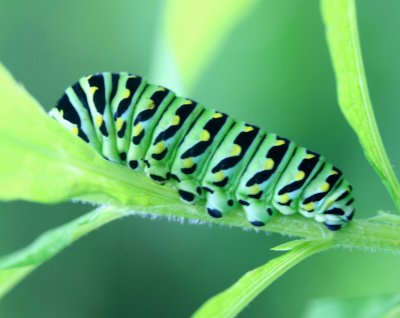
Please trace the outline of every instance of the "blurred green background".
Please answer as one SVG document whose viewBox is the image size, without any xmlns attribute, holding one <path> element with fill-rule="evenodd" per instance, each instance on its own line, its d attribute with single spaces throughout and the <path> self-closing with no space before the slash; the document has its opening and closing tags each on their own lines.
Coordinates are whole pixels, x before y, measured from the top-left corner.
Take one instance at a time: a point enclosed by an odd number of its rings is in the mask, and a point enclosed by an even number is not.
<svg viewBox="0 0 400 318">
<path fill-rule="evenodd" d="M 113 223 L 81 240 L 41 267 L 12 291 L 0 304 L 0 316 L 5 317 L 187 317 L 208 298 L 229 286 L 246 271 L 262 264 L 278 254 L 268 249 L 288 239 L 273 235 L 258 234 L 215 226 L 182 225 L 162 219 L 154 220 L 131 217 Z M 324 155 L 343 170 L 354 186 L 359 218 L 370 216 L 378 210 L 394 210 L 393 204 L 380 181 L 366 161 L 357 140 L 337 107 L 334 77 L 324 36 L 318 1 L 280 0 L 258 1 L 254 9 L 235 27 L 188 95 L 203 103 L 280 134 Z M 65 89 L 82 75 L 95 72 L 124 70 L 142 75 L 153 81 L 162 77 L 162 84 L 173 89 L 179 89 L 163 70 L 154 70 L 156 55 L 156 40 L 163 36 L 163 13 L 165 1 L 91 1 L 0 0 L 0 59 L 21 83 L 49 110 Z M 397 291 L 400 284 L 400 259 L 396 256 L 354 251 L 333 250 L 313 257 L 296 267 L 271 286 L 243 312 L 242 317 L 299 317 L 311 300 L 320 297 L 344 297 L 370 295 Z M 400 115 L 400 58 L 400 38 L 394 34 L 400 29 L 400 2 L 364 0 L 357 2 L 362 45 L 371 94 L 379 126 L 394 168 L 400 167 L 400 156 L 398 119 Z M 79 216 L 92 207 L 69 203 L 51 206 L 20 202 L 0 203 L 0 254 L 8 253 L 27 244 L 44 231 Z"/>
</svg>

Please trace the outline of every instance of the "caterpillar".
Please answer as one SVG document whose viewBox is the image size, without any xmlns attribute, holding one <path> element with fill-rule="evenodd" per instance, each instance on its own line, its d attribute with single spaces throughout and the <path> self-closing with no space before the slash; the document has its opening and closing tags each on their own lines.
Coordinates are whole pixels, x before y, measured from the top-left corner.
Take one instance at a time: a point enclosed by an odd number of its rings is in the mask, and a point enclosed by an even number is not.
<svg viewBox="0 0 400 318">
<path fill-rule="evenodd" d="M 142 172 L 158 183 L 168 183 L 174 187 L 183 201 L 191 203 L 205 200 L 207 213 L 214 218 L 219 218 L 237 207 L 241 207 L 250 223 L 257 227 L 264 226 L 272 216 L 278 213 L 289 215 L 297 213 L 324 224 L 331 231 L 338 231 L 353 218 L 354 210 L 352 188 L 339 169 L 326 161 L 324 157 L 273 133 L 268 133 L 253 125 L 236 120 L 224 113 L 206 107 L 190 99 L 177 96 L 171 91 L 163 87 L 151 84 L 139 76 L 124 72 L 116 73 L 105 72 L 84 77 L 68 88 L 49 114 L 71 132 L 86 142 L 108 160 Z"/>
</svg>

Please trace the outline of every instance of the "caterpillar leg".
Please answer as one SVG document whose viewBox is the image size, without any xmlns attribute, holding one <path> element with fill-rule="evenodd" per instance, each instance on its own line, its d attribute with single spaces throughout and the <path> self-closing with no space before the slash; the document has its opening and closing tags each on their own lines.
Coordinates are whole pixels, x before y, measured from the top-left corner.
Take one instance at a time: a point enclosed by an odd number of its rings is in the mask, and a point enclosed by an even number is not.
<svg viewBox="0 0 400 318">
<path fill-rule="evenodd" d="M 206 209 L 209 215 L 215 218 L 220 218 L 229 211 L 233 209 L 235 202 L 231 196 L 227 192 L 222 189 L 217 188 L 212 190 L 208 189 L 206 196 L 207 203 L 206 204 Z"/>
<path fill-rule="evenodd" d="M 260 200 L 252 199 L 247 199 L 246 201 L 242 200 L 239 201 L 243 208 L 246 214 L 246 217 L 250 223 L 254 226 L 260 227 L 265 225 L 270 219 L 274 213 L 274 208 L 271 206 L 266 206 L 266 204 Z"/>
<path fill-rule="evenodd" d="M 179 196 L 180 196 L 181 200 L 188 203 L 195 203 L 198 199 L 202 198 L 202 192 L 201 187 L 192 180 L 190 179 L 185 179 L 187 180 L 178 181 L 175 186 L 177 188 Z"/>
</svg>

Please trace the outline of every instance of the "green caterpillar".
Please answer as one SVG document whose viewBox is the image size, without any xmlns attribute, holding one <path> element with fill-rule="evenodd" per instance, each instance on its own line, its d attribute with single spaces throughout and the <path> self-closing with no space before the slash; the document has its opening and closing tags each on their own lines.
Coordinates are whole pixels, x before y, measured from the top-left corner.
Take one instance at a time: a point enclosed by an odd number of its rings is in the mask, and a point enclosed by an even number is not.
<svg viewBox="0 0 400 318">
<path fill-rule="evenodd" d="M 308 218 L 313 218 L 333 231 L 338 230 L 353 218 L 354 210 L 352 188 L 340 171 L 321 156 L 273 133 L 268 133 L 257 127 L 235 119 L 221 112 L 207 108 L 189 99 L 177 96 L 168 89 L 148 83 L 141 77 L 124 72 L 118 73 L 105 72 L 84 77 L 67 89 L 55 108 L 49 114 L 74 134 L 86 141 L 108 160 L 143 172 L 157 182 L 168 182 L 175 188 L 184 201 L 192 203 L 205 198 L 208 213 L 217 219 L 240 205 L 253 226 L 263 226 L 277 212 L 287 215 L 299 213 Z"/>
</svg>

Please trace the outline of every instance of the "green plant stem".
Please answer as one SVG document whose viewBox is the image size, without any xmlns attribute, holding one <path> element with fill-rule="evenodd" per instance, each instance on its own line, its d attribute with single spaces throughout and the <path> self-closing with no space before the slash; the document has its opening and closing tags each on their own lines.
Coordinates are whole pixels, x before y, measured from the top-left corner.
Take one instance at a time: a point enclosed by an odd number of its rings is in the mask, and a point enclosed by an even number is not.
<svg viewBox="0 0 400 318">
<path fill-rule="evenodd" d="M 140 193 L 149 198 L 154 197 L 154 201 L 147 199 L 145 205 L 135 203 L 138 199 L 134 196 L 119 198 L 115 195 L 120 193 L 117 187 L 113 198 L 103 194 L 81 197 L 85 201 L 114 205 L 118 209 L 125 210 L 125 214 L 140 213 L 186 219 L 192 222 L 205 222 L 238 227 L 244 229 L 277 233 L 288 236 L 294 236 L 314 240 L 324 239 L 334 241 L 334 245 L 343 247 L 388 252 L 400 254 L 400 216 L 387 213 L 384 219 L 380 218 L 365 220 L 354 220 L 341 230 L 337 232 L 332 232 L 326 229 L 325 226 L 311 219 L 307 219 L 300 215 L 284 216 L 276 215 L 263 228 L 257 229 L 250 225 L 241 209 L 237 209 L 220 219 L 211 218 L 205 211 L 204 204 L 200 202 L 194 206 L 182 202 L 174 191 L 167 186 L 159 186 L 150 181 L 145 177 L 139 177 L 114 183 L 126 190 L 132 189 L 133 193 Z M 163 197 L 164 201 L 161 205 L 156 198 Z M 113 173 L 114 178 L 118 178 L 119 174 Z M 122 167 L 113 165 L 116 170 Z"/>
<path fill-rule="evenodd" d="M 330 247 L 325 241 L 305 241 L 288 252 L 278 257 L 271 260 L 266 264 L 248 272 L 237 281 L 234 285 L 208 300 L 193 316 L 195 318 L 206 318 L 210 317 L 219 318 L 230 318 L 235 317 L 255 298 L 265 289 L 289 270 L 306 258 Z"/>
<path fill-rule="evenodd" d="M 295 236 L 312 240 L 318 240 L 331 241 L 333 247 L 339 247 L 364 250 L 369 251 L 380 251 L 400 255 L 400 226 L 369 220 L 355 220 L 338 232 L 333 232 L 326 230 L 323 226 L 318 224 L 314 228 L 301 216 L 278 217 L 274 218 L 263 228 L 256 230 L 252 226 L 245 223 L 236 216 L 229 217 L 216 220 L 209 217 L 202 211 L 197 213 L 192 209 L 185 208 L 185 204 L 178 208 L 178 205 L 169 206 L 167 205 L 161 209 L 149 207 L 137 207 L 131 211 L 128 207 L 121 208 L 125 215 L 132 213 L 137 214 L 143 213 L 151 215 L 168 216 L 172 216 L 167 212 L 171 209 L 175 211 L 173 215 L 175 218 L 179 216 L 190 221 L 201 221 L 221 225 L 225 225 L 263 232 L 270 232 L 277 233 L 288 236 Z M 311 223 L 316 223 L 312 220 Z"/>
<path fill-rule="evenodd" d="M 251 226 L 243 223 L 243 219 L 225 218 L 219 220 L 211 219 L 203 212 L 198 214 L 185 204 L 177 204 L 164 207 L 148 206 L 123 207 L 113 206 L 104 206 L 86 214 L 79 218 L 45 233 L 25 248 L 0 258 L 0 298 L 25 277 L 43 263 L 50 259 L 62 250 L 70 245 L 81 237 L 102 226 L 114 220 L 130 215 L 156 215 L 163 217 L 183 218 L 193 222 L 194 220 L 227 225 L 255 230 Z M 368 220 L 355 221 L 347 227 L 336 233 L 328 232 L 322 228 L 315 232 L 307 232 L 302 221 L 303 217 L 280 217 L 274 219 L 264 228 L 259 231 L 267 231 L 289 235 L 296 233 L 305 238 L 318 241 L 329 247 L 341 247 L 371 251 L 376 251 L 388 252 L 400 255 L 400 226 Z M 175 213 L 171 215 L 169 209 L 173 209 Z M 299 224 L 303 229 L 299 230 Z"/>
<path fill-rule="evenodd" d="M 341 109 L 347 120 L 357 134 L 366 156 L 370 163 L 378 174 L 389 192 L 397 208 L 400 213 L 400 184 L 391 165 L 381 138 L 376 120 L 374 114 L 366 78 L 362 57 L 357 24 L 356 7 L 354 0 L 322 0 L 322 13 L 326 28 L 326 34 L 329 48 L 336 76 L 339 102 Z"/>
<path fill-rule="evenodd" d="M 43 263 L 50 259 L 59 252 L 83 236 L 100 227 L 114 220 L 124 216 L 124 212 L 115 208 L 105 207 L 101 207 L 74 220 L 56 228 L 48 231 L 38 237 L 34 242 L 22 249 L 0 258 L 0 298 L 2 297 L 25 277 Z"/>
</svg>

